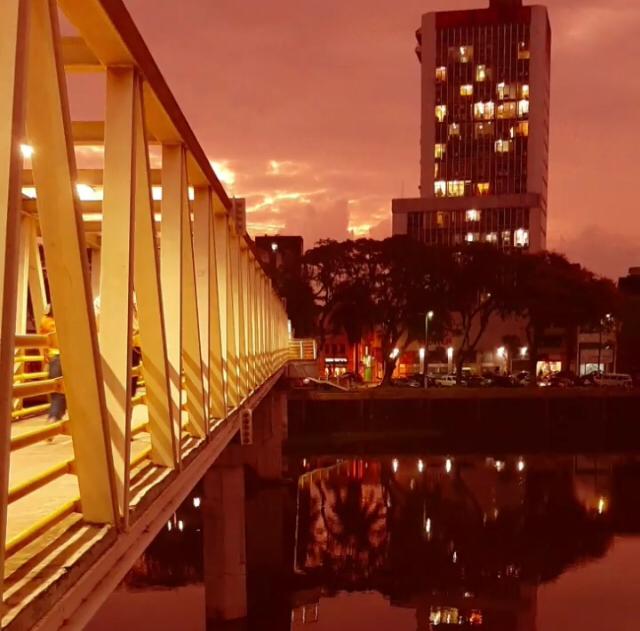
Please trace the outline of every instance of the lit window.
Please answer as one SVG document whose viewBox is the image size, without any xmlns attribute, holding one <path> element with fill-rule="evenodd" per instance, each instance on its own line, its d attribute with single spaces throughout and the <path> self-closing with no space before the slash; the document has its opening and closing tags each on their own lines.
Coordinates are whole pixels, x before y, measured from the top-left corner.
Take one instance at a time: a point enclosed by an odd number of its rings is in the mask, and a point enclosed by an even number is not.
<svg viewBox="0 0 640 631">
<path fill-rule="evenodd" d="M 487 69 L 485 65 L 477 65 L 476 67 L 476 71 L 475 78 L 477 82 L 482 82 L 486 80 L 487 78 Z"/>
<path fill-rule="evenodd" d="M 519 228 L 514 231 L 514 245 L 517 247 L 527 247 L 529 244 L 529 231 L 523 228 Z"/>
<path fill-rule="evenodd" d="M 522 84 L 520 87 L 520 97 L 524 99 L 530 98 L 529 97 L 529 85 L 527 84 Z"/>
<path fill-rule="evenodd" d="M 485 238 L 486 242 L 491 243 L 496 243 L 497 241 L 497 233 L 493 232 L 492 232 L 485 234 Z"/>
<path fill-rule="evenodd" d="M 525 117 L 529 112 L 529 101 L 525 99 L 521 99 L 523 100 L 518 101 L 518 117 Z"/>
<path fill-rule="evenodd" d="M 449 59 L 454 62 L 465 63 L 471 62 L 473 58 L 473 46 L 459 46 L 455 47 L 449 47 Z"/>
<path fill-rule="evenodd" d="M 454 197 L 463 196 L 465 191 L 465 182 L 462 180 L 453 180 L 447 182 L 447 196 Z"/>
<path fill-rule="evenodd" d="M 449 133 L 449 137 L 459 137 L 460 135 L 460 125 L 457 123 L 451 123 L 448 129 Z"/>
<path fill-rule="evenodd" d="M 441 66 L 436 68 L 435 75 L 436 81 L 438 81 L 442 82 L 446 81 L 447 75 L 447 70 L 445 66 Z"/>
<path fill-rule="evenodd" d="M 508 84 L 501 82 L 496 85 L 496 91 L 497 97 L 501 100 L 508 99 L 512 99 L 516 98 L 516 94 L 517 92 L 516 88 L 517 86 L 513 84 Z"/>
<path fill-rule="evenodd" d="M 520 122 L 519 122 L 516 128 L 515 132 L 517 136 L 524 136 L 524 137 L 528 136 L 529 127 L 528 122 L 529 121 L 522 121 Z"/>
<path fill-rule="evenodd" d="M 503 245 L 510 245 L 511 241 L 511 233 L 509 230 L 506 230 L 502 231 L 502 239 Z"/>
<path fill-rule="evenodd" d="M 490 101 L 486 102 L 478 102 L 474 103 L 474 118 L 478 119 L 491 120 L 494 116 L 494 103 Z"/>
<path fill-rule="evenodd" d="M 473 233 L 470 232 L 465 235 L 465 241 L 470 242 L 477 241 L 477 235 L 474 233 Z"/>
<path fill-rule="evenodd" d="M 446 182 L 442 180 L 439 180 L 434 182 L 434 193 L 436 197 L 444 197 L 446 194 Z"/>
<path fill-rule="evenodd" d="M 437 178 L 439 175 L 439 169 L 440 163 L 436 162 L 434 164 L 434 178 Z"/>
<path fill-rule="evenodd" d="M 518 51 L 518 59 L 521 60 L 529 59 L 530 57 L 530 52 L 528 48 L 528 46 L 526 42 L 519 42 Z"/>
<path fill-rule="evenodd" d="M 436 223 L 438 227 L 444 227 L 445 223 L 445 213 L 443 212 L 437 212 L 436 217 Z"/>
<path fill-rule="evenodd" d="M 466 211 L 465 215 L 466 221 L 471 222 L 476 222 L 480 220 L 480 211 L 476 209 L 471 209 Z"/>
<path fill-rule="evenodd" d="M 487 122 L 483 122 L 475 123 L 474 128 L 474 138 L 491 137 L 494 133 L 494 129 L 493 122 L 489 121 Z"/>
<path fill-rule="evenodd" d="M 447 109 L 446 105 L 436 105 L 435 108 L 435 114 L 436 118 L 439 122 L 443 122 L 445 118 L 447 113 Z"/>
<path fill-rule="evenodd" d="M 489 194 L 490 184 L 485 182 L 481 183 L 476 183 L 475 188 L 476 186 L 476 191 L 478 195 L 485 195 Z"/>
<path fill-rule="evenodd" d="M 516 117 L 516 102 L 507 102 L 499 105 L 497 109 L 496 118 L 499 119 L 511 119 Z"/>
<path fill-rule="evenodd" d="M 494 146 L 496 153 L 507 153 L 511 151 L 512 147 L 512 140 L 507 140 L 500 139 L 495 141 Z"/>
<path fill-rule="evenodd" d="M 446 150 L 446 144 L 442 143 L 436 143 L 434 149 L 434 155 L 436 159 L 438 159 L 443 158 Z"/>
<path fill-rule="evenodd" d="M 460 95 L 463 96 L 472 96 L 473 94 L 473 85 L 471 84 L 464 84 L 460 86 Z"/>
</svg>

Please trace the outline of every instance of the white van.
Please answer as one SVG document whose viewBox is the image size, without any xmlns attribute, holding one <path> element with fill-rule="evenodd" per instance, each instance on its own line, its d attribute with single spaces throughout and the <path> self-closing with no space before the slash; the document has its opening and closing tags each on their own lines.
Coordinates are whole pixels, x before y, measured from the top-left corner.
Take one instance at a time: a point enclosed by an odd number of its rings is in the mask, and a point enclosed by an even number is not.
<svg viewBox="0 0 640 631">
<path fill-rule="evenodd" d="M 615 373 L 603 373 L 593 375 L 593 383 L 598 386 L 617 387 L 622 387 L 629 388 L 633 387 L 633 382 L 631 377 L 629 374 Z"/>
</svg>

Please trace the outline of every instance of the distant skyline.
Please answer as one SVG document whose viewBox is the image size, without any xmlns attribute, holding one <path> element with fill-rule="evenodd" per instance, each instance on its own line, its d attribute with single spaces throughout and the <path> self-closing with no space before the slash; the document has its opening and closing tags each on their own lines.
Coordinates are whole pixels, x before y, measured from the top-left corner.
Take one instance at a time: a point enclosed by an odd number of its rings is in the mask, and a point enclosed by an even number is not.
<svg viewBox="0 0 640 631">
<path fill-rule="evenodd" d="M 275 233 L 302 234 L 307 248 L 318 238 L 383 237 L 390 235 L 391 197 L 418 195 L 419 176 L 420 67 L 413 51 L 421 14 L 433 10 L 483 7 L 489 3 L 472 0 L 339 1 L 259 0 L 158 0 L 151 11 L 149 0 L 124 0 L 207 154 L 218 165 L 218 173 L 231 195 L 247 197 L 248 225 L 251 234 Z M 640 262 L 640 210 L 637 200 L 640 82 L 636 67 L 636 45 L 640 28 L 640 6 L 633 0 L 548 0 L 552 31 L 552 79 L 548 245 L 600 273 L 616 277 Z"/>
</svg>

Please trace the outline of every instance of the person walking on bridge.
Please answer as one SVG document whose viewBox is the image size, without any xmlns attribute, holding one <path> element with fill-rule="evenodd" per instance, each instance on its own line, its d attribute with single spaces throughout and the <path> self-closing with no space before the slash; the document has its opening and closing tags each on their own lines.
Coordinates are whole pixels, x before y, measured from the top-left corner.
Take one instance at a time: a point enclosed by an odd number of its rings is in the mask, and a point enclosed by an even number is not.
<svg viewBox="0 0 640 631">
<path fill-rule="evenodd" d="M 47 309 L 41 320 L 38 330 L 39 334 L 48 336 L 49 344 L 45 353 L 45 361 L 48 365 L 48 378 L 51 379 L 62 377 L 62 371 L 60 357 L 60 353 L 55 335 L 56 329 L 52 305 L 48 305 Z M 56 422 L 61 420 L 66 411 L 66 398 L 64 394 L 57 392 L 51 393 L 51 404 L 48 415 L 48 422 Z"/>
</svg>

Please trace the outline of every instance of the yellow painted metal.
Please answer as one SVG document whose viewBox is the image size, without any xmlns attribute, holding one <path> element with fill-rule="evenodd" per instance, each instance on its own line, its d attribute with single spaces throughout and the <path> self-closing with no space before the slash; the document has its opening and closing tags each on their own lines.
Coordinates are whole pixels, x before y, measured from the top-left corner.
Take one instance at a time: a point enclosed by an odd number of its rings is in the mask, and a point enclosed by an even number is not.
<svg viewBox="0 0 640 631">
<path fill-rule="evenodd" d="M 41 371 L 37 372 L 21 373 L 14 376 L 14 384 L 17 382 L 21 382 L 37 380 L 47 379 L 49 373 L 45 371 Z"/>
<path fill-rule="evenodd" d="M 232 407 L 229 385 L 228 344 L 227 340 L 228 334 L 228 326 L 227 321 L 228 311 L 227 304 L 228 300 L 227 247 L 228 234 L 226 213 L 220 201 L 215 196 L 213 200 L 214 211 L 213 220 L 216 272 L 218 291 L 221 358 L 224 392 L 223 400 L 225 417 L 227 408 Z"/>
<path fill-rule="evenodd" d="M 163 187 L 160 254 L 161 258 L 161 275 L 163 296 L 172 298 L 164 300 L 165 327 L 172 411 L 173 430 L 177 452 L 174 457 L 180 463 L 180 453 L 178 446 L 181 440 L 181 406 L 182 390 L 180 377 L 182 373 L 182 291 L 183 265 L 182 248 L 183 212 L 182 214 L 184 148 L 180 145 L 164 145 L 162 157 L 163 173 Z"/>
<path fill-rule="evenodd" d="M 29 242 L 29 278 L 28 283 L 33 313 L 36 325 L 40 322 L 45 312 L 47 301 L 43 269 L 40 253 L 37 241 L 37 228 L 35 218 L 30 217 L 28 226 L 29 230 L 28 238 Z"/>
<path fill-rule="evenodd" d="M 239 239 L 236 235 L 233 240 L 237 241 L 237 246 L 236 250 L 237 254 L 236 267 L 237 271 L 238 299 L 237 313 L 238 331 L 238 361 L 239 369 L 238 374 L 241 394 L 244 399 L 249 393 L 249 371 L 247 345 L 247 316 L 246 309 L 247 297 L 246 295 L 247 283 L 245 262 L 246 258 L 246 244 L 243 239 Z"/>
<path fill-rule="evenodd" d="M 15 335 L 15 348 L 46 348 L 50 346 L 50 338 L 46 335 L 39 335 L 30 334 L 26 335 Z"/>
<path fill-rule="evenodd" d="M 149 177 L 149 159 L 143 111 L 142 93 L 138 85 L 139 97 L 135 102 L 136 144 L 135 172 L 136 176 L 134 266 L 134 283 L 136 292 L 143 364 L 142 374 L 144 379 L 149 418 L 149 429 L 152 447 L 151 459 L 154 463 L 171 468 L 177 466 L 177 440 L 172 419 L 172 404 L 168 365 L 164 307 L 160 279 L 160 266 L 158 258 L 158 245 L 151 200 L 151 187 Z"/>
<path fill-rule="evenodd" d="M 133 268 L 135 181 L 134 161 L 135 157 L 135 100 L 138 96 L 137 75 L 132 67 L 107 68 L 103 220 L 102 227 L 100 293 L 100 319 L 99 336 L 105 391 L 105 398 L 110 427 L 117 496 L 120 515 L 126 526 L 128 522 L 131 403 L 131 349 L 133 309 Z"/>
<path fill-rule="evenodd" d="M 55 8 L 49 0 L 31 0 L 30 5 L 29 59 L 27 113 L 27 133 L 34 148 L 32 167 L 38 193 L 37 206 L 47 265 L 47 274 L 53 302 L 57 313 L 56 328 L 67 385 L 66 390 L 83 513 L 87 520 L 100 523 L 114 522 L 117 514 L 108 422 L 106 414 L 102 374 L 90 293 L 87 256 L 81 217 L 76 205 L 75 175 L 75 158 L 71 143 L 71 133 L 65 79 L 61 62 L 59 26 Z"/>
<path fill-rule="evenodd" d="M 45 412 L 50 408 L 50 403 L 41 404 L 15 409 L 11 412 L 11 418 L 14 420 L 18 420 L 22 418 L 39 414 Z"/>
<path fill-rule="evenodd" d="M 29 242 L 31 226 L 31 219 L 26 215 L 21 216 L 18 257 L 18 279 L 16 295 L 17 306 L 16 317 L 16 334 L 26 334 L 27 328 L 28 284 L 29 256 Z"/>
<path fill-rule="evenodd" d="M 212 220 L 211 191 L 210 187 L 198 187 L 194 189 L 193 214 L 193 244 L 197 297 L 197 302 L 200 344 L 200 351 L 205 402 L 205 418 L 209 418 L 211 414 L 211 393 L 210 364 L 211 360 L 210 349 L 211 340 L 210 339 L 211 297 L 210 276 L 212 268 L 211 236 L 212 232 L 211 225 Z"/>
<path fill-rule="evenodd" d="M 239 405 L 241 398 L 238 375 L 238 361 L 239 361 L 237 328 L 237 306 L 238 300 L 237 291 L 238 287 L 237 280 L 237 267 L 233 264 L 236 259 L 235 252 L 235 244 L 231 234 L 231 230 L 227 219 L 225 228 L 226 234 L 226 247 L 227 293 L 226 315 L 227 331 L 227 353 L 226 357 L 227 367 L 227 405 L 232 409 Z"/>
<path fill-rule="evenodd" d="M 209 302 L 210 306 L 209 317 L 209 390 L 210 399 L 209 404 L 209 418 L 220 419 L 225 418 L 225 390 L 223 372 L 223 358 L 221 320 L 221 301 L 218 270 L 217 271 L 218 259 L 216 252 L 216 242 L 214 232 L 214 192 L 209 198 L 209 205 L 208 212 L 210 216 L 208 237 L 210 245 L 209 270 Z"/>
<path fill-rule="evenodd" d="M 6 557 L 14 554 L 31 543 L 40 536 L 47 530 L 71 514 L 80 510 L 80 498 L 78 497 L 65 503 L 57 509 L 47 516 L 36 521 L 31 526 L 8 541 L 5 548 Z"/>
<path fill-rule="evenodd" d="M 39 396 L 63 391 L 63 381 L 61 377 L 51 379 L 47 379 L 37 382 L 15 384 L 13 387 L 13 398 L 25 398 Z"/>
<path fill-rule="evenodd" d="M 45 359 L 43 355 L 22 355 L 14 357 L 14 363 L 28 363 L 32 362 L 37 363 L 42 363 Z"/>
<path fill-rule="evenodd" d="M 132 427 L 131 434 L 133 436 L 135 436 L 141 433 L 148 432 L 149 430 L 149 422 L 147 421 L 148 422 L 144 422 Z"/>
<path fill-rule="evenodd" d="M 68 432 L 69 425 L 69 421 L 65 420 L 52 423 L 48 423 L 44 426 L 31 430 L 23 432 L 12 437 L 10 443 L 11 452 L 36 444 L 46 439 Z"/>
<path fill-rule="evenodd" d="M 207 420 L 203 378 L 202 358 L 198 309 L 191 216 L 188 190 L 186 162 L 182 163 L 182 197 L 181 201 L 182 223 L 181 247 L 182 255 L 182 310 L 181 319 L 182 333 L 182 367 L 185 377 L 185 388 L 187 399 L 187 408 L 190 432 L 199 437 L 204 437 L 207 433 Z"/>
<path fill-rule="evenodd" d="M 41 488 L 50 482 L 66 474 L 74 473 L 74 462 L 72 458 L 53 466 L 11 488 L 9 492 L 8 500 L 10 504 Z"/>
<path fill-rule="evenodd" d="M 1 543 L 5 540 L 7 506 L 72 469 L 70 462 L 58 464 L 8 491 L 9 454 L 65 432 L 72 436 L 81 499 L 74 499 L 0 548 L 0 556 L 20 550 L 56 523 L 80 507 L 87 522 L 109 523 L 128 516 L 130 468 L 149 458 L 154 464 L 176 468 L 182 451 L 193 447 L 194 441 L 182 433 L 185 417 L 188 432 L 204 438 L 212 421 L 225 417 L 284 360 L 286 317 L 244 235 L 237 234 L 229 216 L 230 202 L 122 3 L 117 0 L 0 0 L 0 296 L 2 303 L 0 338 L 0 477 Z M 47 404 L 12 410 L 10 402 L 62 390 L 62 379 L 49 380 L 41 367 L 37 373 L 24 373 L 24 363 L 43 362 L 46 352 L 26 356 L 23 349 L 60 348 L 70 419 L 10 436 L 10 420 L 48 410 Z M 69 72 L 99 71 L 107 74 L 106 121 L 70 122 L 64 66 Z M 42 263 L 46 266 L 58 332 L 50 336 L 25 335 L 27 295 L 31 298 L 35 318 L 39 322 L 48 302 Z M 76 171 L 73 144 L 105 145 L 105 168 Z M 143 367 L 132 369 L 130 360 L 134 289 L 137 303 Z M 37 199 L 19 200 L 22 160 L 18 147 L 24 141 L 33 146 L 32 168 L 23 172 L 22 185 L 36 187 Z M 104 200 L 79 202 L 75 184 L 104 187 Z M 56 8 L 64 10 L 80 37 L 60 38 Z M 131 459 L 130 437 L 148 431 L 152 445 Z M 152 142 L 163 143 L 163 169 L 149 169 L 149 149 Z M 148 420 L 131 428 L 131 406 L 147 404 Z M 100 346 L 91 302 L 100 295 Z M 151 184 L 163 186 L 162 204 L 151 199 Z M 195 188 L 193 227 L 187 184 Z M 145 387 L 131 398 L 131 376 Z M 24 132 L 21 111 L 26 102 L 28 127 Z M 24 211 L 21 238 L 18 233 L 20 203 Z M 83 211 L 101 214 L 84 221 Z M 23 68 L 25 56 L 30 65 L 28 74 Z M 162 211 L 161 223 L 153 214 Z"/>
<path fill-rule="evenodd" d="M 24 132 L 24 83 L 26 75 L 25 50 L 24 44 L 27 28 L 27 0 L 3 0 L 0 4 L 0 594 L 2 589 L 4 560 L 6 549 L 5 543 L 7 524 L 9 465 L 9 446 L 11 430 L 12 391 L 15 325 L 17 305 L 16 301 L 20 204 L 20 170 L 22 166 L 20 147 Z"/>
<path fill-rule="evenodd" d="M 131 463 L 130 465 L 132 469 L 137 466 L 145 460 L 150 458 L 152 450 L 153 448 L 149 447 L 144 449 L 139 453 L 131 459 Z"/>
</svg>

